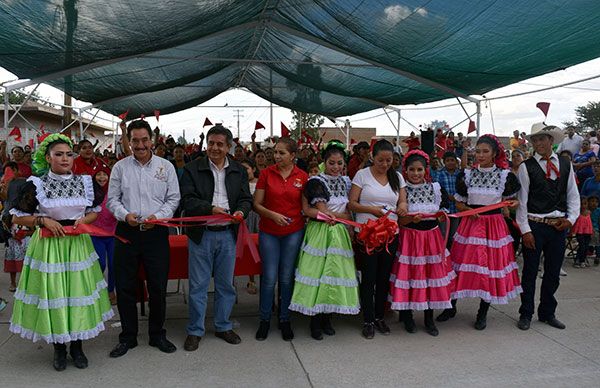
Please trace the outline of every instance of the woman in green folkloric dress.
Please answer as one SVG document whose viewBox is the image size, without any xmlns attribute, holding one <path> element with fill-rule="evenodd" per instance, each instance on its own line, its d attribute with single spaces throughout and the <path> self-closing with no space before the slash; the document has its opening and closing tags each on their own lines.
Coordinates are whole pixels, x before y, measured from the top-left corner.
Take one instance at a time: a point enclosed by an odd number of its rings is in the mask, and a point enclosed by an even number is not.
<svg viewBox="0 0 600 388">
<path fill-rule="evenodd" d="M 315 220 L 319 211 L 326 214 L 348 219 L 351 217 L 346 209 L 348 201 L 347 197 L 351 183 L 348 177 L 342 175 L 345 155 L 342 144 L 331 141 L 324 153 L 325 172 L 310 179 L 306 185 L 303 198 L 303 210 L 306 216 L 311 218 L 307 227 L 297 266 L 294 289 L 290 309 L 311 316 L 311 337 L 321 341 L 323 332 L 329 335 L 336 334 L 330 322 L 330 313 L 359 314 L 359 306 L 358 285 L 351 241 L 348 230 L 343 224 L 330 224 Z"/>
<path fill-rule="evenodd" d="M 103 191 L 93 184 L 91 176 L 71 174 L 74 154 L 71 141 L 63 135 L 54 134 L 47 137 L 40 145 L 34 160 L 34 168 L 40 177 L 31 177 L 22 190 L 19 202 L 11 211 L 14 223 L 31 227 L 38 227 L 31 239 L 25 258 L 21 278 L 16 292 L 10 330 L 24 338 L 36 341 L 42 339 L 54 345 L 54 368 L 59 371 L 66 369 L 66 343 L 70 341 L 70 353 L 76 367 L 87 368 L 88 361 L 82 349 L 82 341 L 95 337 L 104 329 L 104 322 L 113 316 L 104 280 L 90 236 L 86 234 L 75 236 L 64 236 L 65 228 L 93 222 L 96 218 L 97 207 L 102 201 Z M 49 229 L 55 237 L 41 237 L 41 227 Z"/>
</svg>

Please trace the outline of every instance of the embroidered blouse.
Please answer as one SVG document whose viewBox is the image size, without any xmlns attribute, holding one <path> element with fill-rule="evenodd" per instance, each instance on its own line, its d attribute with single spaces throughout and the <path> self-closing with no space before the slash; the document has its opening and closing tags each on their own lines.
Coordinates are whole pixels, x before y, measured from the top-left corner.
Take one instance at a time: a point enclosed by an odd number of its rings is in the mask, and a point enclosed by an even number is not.
<svg viewBox="0 0 600 388">
<path fill-rule="evenodd" d="M 26 216 L 33 215 L 46 216 L 56 220 L 76 220 L 91 212 L 100 212 L 101 208 L 99 206 L 102 202 L 104 193 L 99 185 L 95 184 L 90 175 L 60 175 L 51 172 L 39 178 L 34 176 L 30 177 L 22 189 L 20 197 L 15 207 L 10 210 L 10 214 L 18 216 Z"/>
<path fill-rule="evenodd" d="M 520 189 L 520 184 L 517 177 L 509 169 L 501 169 L 496 166 L 486 168 L 477 168 L 467 169 L 457 177 L 456 190 L 455 199 L 469 205 L 484 206 L 498 203 L 506 199 L 515 198 Z"/>
<path fill-rule="evenodd" d="M 351 186 L 351 182 L 348 176 L 332 176 L 323 173 L 310 178 L 306 184 L 304 194 L 312 207 L 319 202 L 325 202 L 328 210 L 337 213 L 342 213 L 346 211 L 346 207 L 349 201 L 348 196 Z"/>
<path fill-rule="evenodd" d="M 438 182 L 415 184 L 407 183 L 406 189 L 407 191 L 408 213 L 436 213 L 441 210 L 447 212 L 450 201 L 447 193 Z M 430 229 L 438 225 L 437 219 L 433 218 L 424 218 L 420 223 L 408 223 L 405 227 L 422 230 Z"/>
</svg>

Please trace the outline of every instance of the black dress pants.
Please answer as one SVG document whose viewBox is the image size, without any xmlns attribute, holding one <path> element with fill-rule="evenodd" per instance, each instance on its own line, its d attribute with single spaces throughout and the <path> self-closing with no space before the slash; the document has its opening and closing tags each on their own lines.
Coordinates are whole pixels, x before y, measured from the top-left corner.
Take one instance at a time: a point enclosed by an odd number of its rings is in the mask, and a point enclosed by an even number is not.
<svg viewBox="0 0 600 388">
<path fill-rule="evenodd" d="M 359 260 L 361 264 L 361 274 L 360 293 L 361 307 L 363 314 L 364 322 L 374 322 L 375 319 L 383 319 L 385 311 L 385 304 L 388 299 L 388 295 L 390 283 L 390 275 L 398 244 L 397 236 L 392 243 L 388 246 L 389 254 L 385 249 L 381 249 L 369 255 L 365 252 L 362 246 L 357 249 L 356 254 L 360 255 Z"/>
<path fill-rule="evenodd" d="M 545 224 L 531 221 L 529 222 L 535 241 L 535 248 L 534 250 L 523 247 L 523 251 L 524 265 L 522 275 L 522 284 L 523 292 L 521 295 L 521 306 L 519 310 L 520 315 L 531 319 L 535 310 L 535 289 L 541 253 L 544 253 L 544 269 L 541 287 L 540 303 L 538 309 L 538 316 L 540 320 L 547 320 L 555 317 L 555 311 L 558 304 L 554 296 L 559 286 L 560 272 L 564 258 L 566 243 L 566 231 L 558 231 L 552 226 Z"/>
<path fill-rule="evenodd" d="M 165 319 L 166 307 L 166 295 L 169 267 L 169 255 L 168 228 L 159 226 L 144 231 L 124 223 L 119 223 L 116 230 L 117 235 L 129 241 L 129 244 L 116 240 L 114 262 L 118 310 L 120 315 L 122 331 L 119 337 L 120 342 L 131 343 L 136 341 L 138 332 L 138 318 L 137 301 L 138 285 L 137 276 L 140 264 L 144 269 L 149 297 L 149 339 L 158 339 L 165 336 L 166 332 L 163 327 Z"/>
</svg>

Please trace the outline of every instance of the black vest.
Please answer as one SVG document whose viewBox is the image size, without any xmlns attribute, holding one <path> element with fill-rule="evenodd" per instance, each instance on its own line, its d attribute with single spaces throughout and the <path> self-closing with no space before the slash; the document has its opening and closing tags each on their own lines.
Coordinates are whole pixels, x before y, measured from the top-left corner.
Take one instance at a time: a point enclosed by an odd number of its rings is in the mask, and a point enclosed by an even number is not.
<svg viewBox="0 0 600 388">
<path fill-rule="evenodd" d="M 567 186 L 571 167 L 571 163 L 568 158 L 563 157 L 559 157 L 559 168 L 560 176 L 557 180 L 546 179 L 546 173 L 534 157 L 531 157 L 524 162 L 527 168 L 530 182 L 527 206 L 528 213 L 546 214 L 558 210 L 566 213 L 567 209 Z"/>
</svg>

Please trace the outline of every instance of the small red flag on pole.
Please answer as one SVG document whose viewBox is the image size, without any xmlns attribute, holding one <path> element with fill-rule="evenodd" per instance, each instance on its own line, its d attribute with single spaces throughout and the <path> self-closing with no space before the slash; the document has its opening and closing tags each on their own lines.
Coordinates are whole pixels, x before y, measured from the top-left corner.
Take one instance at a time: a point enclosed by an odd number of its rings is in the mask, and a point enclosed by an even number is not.
<svg viewBox="0 0 600 388">
<path fill-rule="evenodd" d="M 154 115 L 157 121 L 159 121 L 160 111 L 161 110 L 156 110 L 158 109 L 154 110 Z"/>
<path fill-rule="evenodd" d="M 281 136 L 284 137 L 290 137 L 290 132 L 288 128 L 287 128 L 283 122 L 281 122 Z"/>
<path fill-rule="evenodd" d="M 261 129 L 265 129 L 264 125 L 258 121 L 256 121 L 255 126 L 255 130 Z"/>
<path fill-rule="evenodd" d="M 550 103 L 546 102 L 538 102 L 536 105 L 536 107 L 542 111 L 544 113 L 545 117 L 547 117 L 550 105 Z"/>
<path fill-rule="evenodd" d="M 123 121 L 125 121 L 129 113 L 129 109 L 126 109 L 128 110 L 124 112 L 117 116 Z"/>
<path fill-rule="evenodd" d="M 469 120 L 469 122 L 467 134 L 474 132 L 477 130 L 475 122 L 473 120 Z"/>
<path fill-rule="evenodd" d="M 21 132 L 19 127 L 14 127 L 9 134 L 9 136 L 14 136 L 16 142 L 21 142 L 22 136 Z"/>
<path fill-rule="evenodd" d="M 213 125 L 211 121 L 207 118 L 206 117 L 203 125 L 203 127 L 209 126 L 212 126 Z"/>
<path fill-rule="evenodd" d="M 145 115 L 143 114 L 141 114 L 140 117 L 141 120 L 144 120 L 145 119 Z"/>
</svg>

